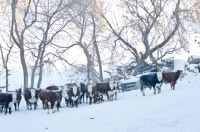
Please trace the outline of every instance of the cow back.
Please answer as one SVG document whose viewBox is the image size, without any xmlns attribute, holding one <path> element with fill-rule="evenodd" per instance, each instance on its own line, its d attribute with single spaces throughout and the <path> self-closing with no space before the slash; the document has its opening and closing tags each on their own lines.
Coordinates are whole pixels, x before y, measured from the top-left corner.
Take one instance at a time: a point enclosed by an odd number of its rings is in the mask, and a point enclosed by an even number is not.
<svg viewBox="0 0 200 132">
<path fill-rule="evenodd" d="M 140 78 L 140 82 L 141 86 L 145 86 L 143 85 L 147 86 L 151 86 L 156 87 L 154 86 L 158 83 L 161 83 L 162 81 L 163 80 L 160 81 L 158 80 L 157 75 L 155 72 L 154 74 L 144 75 L 143 74 Z"/>
<path fill-rule="evenodd" d="M 163 73 L 163 81 L 168 83 L 175 82 L 177 81 L 182 71 L 178 70 L 176 71 L 178 72 L 169 72 Z"/>
<path fill-rule="evenodd" d="M 10 93 L 0 93 L 0 105 L 10 104 L 8 103 L 12 102 L 13 98 L 12 100 L 12 94 Z"/>
</svg>

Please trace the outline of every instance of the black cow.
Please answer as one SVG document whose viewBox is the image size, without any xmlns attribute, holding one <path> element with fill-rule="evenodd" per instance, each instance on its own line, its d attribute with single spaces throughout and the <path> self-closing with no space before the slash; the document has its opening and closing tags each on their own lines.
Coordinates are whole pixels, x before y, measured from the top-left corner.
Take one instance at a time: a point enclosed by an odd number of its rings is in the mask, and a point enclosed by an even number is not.
<svg viewBox="0 0 200 132">
<path fill-rule="evenodd" d="M 95 85 L 91 84 L 90 84 L 86 86 L 86 103 L 88 103 L 88 97 L 89 99 L 89 105 L 91 105 L 93 99 L 93 103 L 99 103 L 100 102 L 100 98 L 96 90 L 96 89 Z"/>
<path fill-rule="evenodd" d="M 7 114 L 7 111 L 9 107 L 9 115 L 10 113 L 11 115 L 11 106 L 10 108 L 9 105 L 13 100 L 12 95 L 11 93 L 0 93 L 0 112 L 4 111 L 3 110 L 3 107 L 5 107 L 5 114 Z"/>
<path fill-rule="evenodd" d="M 145 96 L 145 91 L 144 93 L 145 87 L 149 87 L 151 89 L 153 86 L 154 92 L 155 95 L 156 93 L 156 86 L 158 89 L 158 94 L 159 94 L 161 90 L 160 89 L 162 82 L 162 72 L 158 72 L 156 73 L 147 75 L 143 75 L 140 77 L 141 91 L 143 96 Z"/>
<path fill-rule="evenodd" d="M 84 104 L 84 100 L 86 91 L 86 87 L 84 83 L 80 82 L 76 82 L 76 84 L 79 88 L 80 92 L 79 101 L 80 104 L 82 104 L 82 100 L 81 102 L 82 99 Z"/>
</svg>

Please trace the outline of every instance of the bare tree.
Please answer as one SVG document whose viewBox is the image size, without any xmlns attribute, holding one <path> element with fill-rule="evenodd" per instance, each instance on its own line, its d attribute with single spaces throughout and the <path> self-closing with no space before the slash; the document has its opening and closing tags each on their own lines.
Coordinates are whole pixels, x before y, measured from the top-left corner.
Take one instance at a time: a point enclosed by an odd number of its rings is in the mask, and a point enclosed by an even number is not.
<svg viewBox="0 0 200 132">
<path fill-rule="evenodd" d="M 39 8 L 44 12 L 40 12 L 40 14 L 38 17 L 39 21 L 38 19 L 39 26 L 35 28 L 41 32 L 41 34 L 40 36 L 35 34 L 36 38 L 40 38 L 39 43 L 39 47 L 31 53 L 34 54 L 34 51 L 37 52 L 37 55 L 35 56 L 36 60 L 32 70 L 31 79 L 31 87 L 35 86 L 34 85 L 34 80 L 36 69 L 39 68 L 39 77 L 37 85 L 37 87 L 40 87 L 42 81 L 43 69 L 45 63 L 53 64 L 53 60 L 48 59 L 48 55 L 50 54 L 55 56 L 57 56 L 50 51 L 48 52 L 46 51 L 47 47 L 52 47 L 52 44 L 56 37 L 57 36 L 64 31 L 64 30 L 68 25 L 74 18 L 77 14 L 74 16 L 72 16 L 72 8 L 76 3 L 76 1 L 75 0 L 69 1 L 66 4 L 63 0 L 57 1 L 52 2 L 48 1 L 42 2 L 39 3 Z M 58 46 L 59 48 L 59 44 L 57 44 Z M 59 51 L 58 48 L 57 51 Z M 46 57 L 46 62 L 45 60 Z M 63 58 L 58 58 L 61 59 Z"/>
<path fill-rule="evenodd" d="M 5 88 L 6 86 L 6 91 L 8 91 L 9 81 L 8 76 L 11 74 L 9 73 L 10 71 L 8 67 L 8 60 L 9 62 L 11 52 L 13 48 L 13 44 L 10 40 L 10 42 L 8 42 L 2 37 L 5 43 L 4 44 L 4 48 L 0 42 L 0 49 L 1 55 L 3 66 L 5 70 L 6 84 Z M 5 53 L 6 52 L 8 53 Z"/>
<path fill-rule="evenodd" d="M 171 3 L 167 1 L 155 0 L 154 1 L 150 0 L 143 2 L 145 1 L 139 0 L 125 0 L 121 3 L 123 4 L 123 8 L 126 10 L 126 14 L 123 15 L 125 25 L 118 31 L 115 29 L 111 23 L 104 14 L 100 14 L 105 20 L 110 28 L 113 34 L 117 37 L 118 41 L 122 42 L 128 49 L 133 55 L 135 57 L 137 65 L 136 64 L 135 70 L 132 75 L 137 75 L 137 74 L 140 69 L 142 64 L 149 56 L 153 58 L 152 55 L 154 52 L 166 45 L 167 45 L 170 40 L 175 34 L 178 29 L 180 24 L 179 11 L 180 0 L 176 2 Z M 169 22 L 165 18 L 167 13 L 166 12 L 166 7 L 170 5 L 173 6 L 173 11 L 169 14 L 171 18 Z M 166 23 L 163 23 L 165 19 Z M 157 31 L 159 31 L 159 34 L 157 34 Z M 160 40 L 158 41 L 153 41 L 155 40 Z"/>
<path fill-rule="evenodd" d="M 12 15 L 11 26 L 11 36 L 13 41 L 18 48 L 19 48 L 20 52 L 20 57 L 21 63 L 23 70 L 24 79 L 23 83 L 24 82 L 23 86 L 24 88 L 28 87 L 28 70 L 25 58 L 25 40 L 26 32 L 30 27 L 34 25 L 37 19 L 38 6 L 39 0 L 29 0 L 27 5 L 24 10 L 23 19 L 23 23 L 20 23 L 17 18 L 17 9 L 18 11 L 20 7 L 18 4 L 18 0 L 12 0 L 11 3 Z"/>
</svg>

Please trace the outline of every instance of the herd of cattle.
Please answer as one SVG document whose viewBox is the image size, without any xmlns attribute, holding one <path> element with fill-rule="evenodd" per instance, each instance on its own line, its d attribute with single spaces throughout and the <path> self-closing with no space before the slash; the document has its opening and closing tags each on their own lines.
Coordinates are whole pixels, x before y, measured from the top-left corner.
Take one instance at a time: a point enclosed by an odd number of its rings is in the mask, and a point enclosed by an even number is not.
<svg viewBox="0 0 200 132">
<path fill-rule="evenodd" d="M 32 106 L 36 109 L 38 105 L 37 104 L 38 99 L 42 100 L 43 110 L 47 109 L 47 113 L 49 113 L 49 109 L 52 109 L 53 114 L 56 110 L 59 111 L 59 107 L 61 107 L 61 103 L 63 97 L 64 98 L 66 105 L 72 107 L 78 107 L 78 104 L 84 103 L 84 99 L 86 94 L 86 103 L 88 103 L 88 97 L 89 99 L 89 104 L 94 103 L 98 103 L 103 101 L 103 95 L 107 96 L 107 100 L 110 101 L 117 100 L 117 93 L 119 89 L 119 86 L 117 81 L 110 81 L 108 82 L 104 82 L 86 85 L 80 82 L 73 83 L 69 84 L 66 84 L 62 86 L 50 86 L 45 89 L 27 88 L 24 89 L 24 98 L 26 102 L 27 108 L 27 109 L 32 110 Z M 156 93 L 156 87 L 158 90 L 158 95 L 161 91 L 162 82 L 163 83 L 169 83 L 171 84 L 171 88 L 174 90 L 176 82 L 180 75 L 182 71 L 178 70 L 177 72 L 170 72 L 164 73 L 160 72 L 152 73 L 154 74 L 143 75 L 140 77 L 141 91 L 143 96 L 145 96 L 145 88 L 147 87 L 151 89 L 153 86 L 154 92 L 155 95 Z M 15 91 L 11 91 L 4 93 L 0 92 L 0 112 L 3 112 L 3 108 L 5 112 L 6 115 L 8 111 L 11 115 L 11 109 L 14 104 L 15 110 L 19 110 L 19 105 L 21 101 L 22 97 L 21 98 L 22 93 L 21 89 L 16 89 Z"/>
<path fill-rule="evenodd" d="M 67 106 L 70 105 L 70 107 L 78 107 L 78 104 L 82 104 L 82 100 L 84 103 L 85 96 L 86 94 L 86 103 L 88 103 L 88 97 L 89 99 L 89 104 L 91 104 L 93 99 L 93 103 L 98 103 L 103 101 L 103 95 L 106 95 L 109 101 L 114 101 L 114 95 L 116 100 L 117 98 L 118 83 L 114 81 L 110 81 L 108 82 L 107 82 L 92 84 L 85 86 L 86 85 L 80 82 L 79 82 L 68 84 L 66 84 L 62 86 L 50 86 L 45 89 L 27 88 L 24 89 L 24 98 L 26 102 L 27 108 L 27 109 L 32 110 L 32 105 L 34 109 L 36 109 L 38 105 L 37 104 L 38 99 L 42 100 L 43 110 L 47 109 L 47 113 L 49 113 L 49 109 L 52 109 L 53 114 L 56 110 L 59 111 L 59 107 L 61 107 L 61 103 L 63 97 Z M 16 89 L 15 91 L 11 91 L 4 93 L 0 93 L 0 112 L 3 112 L 3 108 L 5 112 L 6 115 L 8 111 L 11 115 L 11 109 L 14 103 L 15 109 L 19 111 L 19 105 L 21 101 L 22 97 L 21 96 L 22 92 L 20 87 L 20 89 Z"/>
</svg>

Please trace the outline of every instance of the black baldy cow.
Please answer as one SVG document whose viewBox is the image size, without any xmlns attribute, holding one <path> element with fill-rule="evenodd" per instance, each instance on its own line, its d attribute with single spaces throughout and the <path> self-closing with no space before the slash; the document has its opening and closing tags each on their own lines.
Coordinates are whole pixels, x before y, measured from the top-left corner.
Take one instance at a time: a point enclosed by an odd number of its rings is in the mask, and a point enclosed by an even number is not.
<svg viewBox="0 0 200 132">
<path fill-rule="evenodd" d="M 154 92 L 155 95 L 156 93 L 156 86 L 158 89 L 158 94 L 159 94 L 161 90 L 162 78 L 162 72 L 158 72 L 156 73 L 147 75 L 143 75 L 140 77 L 141 91 L 143 96 L 145 96 L 145 88 L 148 87 L 151 89 L 153 86 Z"/>
<path fill-rule="evenodd" d="M 32 105 L 34 105 L 34 109 L 36 109 L 38 98 L 39 92 L 40 94 L 41 89 L 29 88 L 25 88 L 24 93 L 24 97 L 27 105 L 27 109 L 33 110 L 32 109 Z"/>
</svg>

